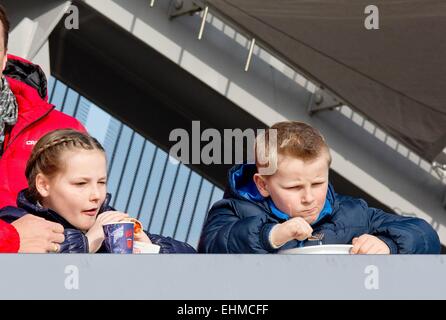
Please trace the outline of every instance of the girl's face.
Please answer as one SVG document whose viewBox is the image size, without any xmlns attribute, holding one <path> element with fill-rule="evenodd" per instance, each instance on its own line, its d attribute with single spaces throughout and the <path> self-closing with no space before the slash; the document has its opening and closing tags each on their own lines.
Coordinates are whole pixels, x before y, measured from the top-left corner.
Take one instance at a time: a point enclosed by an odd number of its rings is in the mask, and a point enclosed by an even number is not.
<svg viewBox="0 0 446 320">
<path fill-rule="evenodd" d="M 99 210 L 105 199 L 106 193 L 106 160 L 105 155 L 102 151 L 96 150 L 92 150 L 76 149 L 76 150 L 64 152 L 60 160 L 62 164 L 62 171 L 50 178 L 38 173 L 36 180 L 36 186 L 43 199 L 42 205 L 53 210 L 59 214 L 71 224 L 80 230 L 85 231 L 89 230 L 95 222 Z"/>
</svg>

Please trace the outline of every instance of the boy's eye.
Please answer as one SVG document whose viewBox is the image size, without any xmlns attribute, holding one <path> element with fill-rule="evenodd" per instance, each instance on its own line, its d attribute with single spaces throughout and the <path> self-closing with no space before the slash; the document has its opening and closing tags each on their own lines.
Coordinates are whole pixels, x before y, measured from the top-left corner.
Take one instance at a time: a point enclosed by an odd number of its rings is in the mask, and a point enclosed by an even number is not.
<svg viewBox="0 0 446 320">
<path fill-rule="evenodd" d="M 87 183 L 85 182 L 78 182 L 74 184 L 80 186 L 82 185 L 85 185 Z"/>
<path fill-rule="evenodd" d="M 101 181 L 97 183 L 104 185 L 107 183 L 104 181 Z"/>
</svg>

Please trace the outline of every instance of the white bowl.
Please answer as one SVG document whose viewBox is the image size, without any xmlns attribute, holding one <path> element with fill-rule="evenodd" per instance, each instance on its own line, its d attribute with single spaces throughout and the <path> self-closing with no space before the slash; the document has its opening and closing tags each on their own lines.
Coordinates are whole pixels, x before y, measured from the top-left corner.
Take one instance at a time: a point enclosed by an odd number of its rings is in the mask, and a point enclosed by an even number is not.
<svg viewBox="0 0 446 320">
<path fill-rule="evenodd" d="M 277 253 L 282 254 L 350 254 L 350 249 L 354 246 L 350 245 L 345 245 L 334 244 L 330 245 L 319 245 L 304 247 L 289 249 L 281 250 Z"/>
</svg>

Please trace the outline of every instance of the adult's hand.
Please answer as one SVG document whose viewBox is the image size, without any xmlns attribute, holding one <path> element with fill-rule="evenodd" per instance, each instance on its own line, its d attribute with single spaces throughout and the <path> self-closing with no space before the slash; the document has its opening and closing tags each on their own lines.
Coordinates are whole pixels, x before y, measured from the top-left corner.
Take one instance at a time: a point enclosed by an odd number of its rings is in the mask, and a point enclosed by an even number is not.
<svg viewBox="0 0 446 320">
<path fill-rule="evenodd" d="M 19 253 L 40 253 L 57 252 L 60 248 L 59 244 L 63 242 L 65 238 L 63 234 L 64 230 L 63 226 L 57 223 L 51 222 L 39 217 L 29 214 L 28 214 L 13 222 L 12 224 L 19 234 L 20 240 L 20 246 Z"/>
</svg>

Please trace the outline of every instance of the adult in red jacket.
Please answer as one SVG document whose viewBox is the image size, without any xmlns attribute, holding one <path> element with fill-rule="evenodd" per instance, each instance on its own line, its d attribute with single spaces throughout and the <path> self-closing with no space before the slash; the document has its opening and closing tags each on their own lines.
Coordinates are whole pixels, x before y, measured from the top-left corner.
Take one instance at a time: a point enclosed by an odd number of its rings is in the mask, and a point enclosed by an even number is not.
<svg viewBox="0 0 446 320">
<path fill-rule="evenodd" d="M 55 129 L 70 128 L 85 131 L 82 125 L 76 119 L 57 111 L 47 102 L 47 83 L 45 75 L 39 67 L 26 60 L 10 55 L 6 56 L 9 28 L 9 24 L 4 10 L 0 5 L 0 64 L 1 68 L 0 91 L 0 208 L 7 206 L 15 206 L 18 193 L 23 189 L 28 188 L 24 172 L 26 164 L 34 144 L 46 133 Z M 57 248 L 55 244 L 63 242 L 63 227 L 59 225 L 31 215 L 27 215 L 10 225 L 0 220 L 0 252 L 49 252 Z"/>
<path fill-rule="evenodd" d="M 0 159 L 0 175 L 2 178 L 0 181 L 0 208 L 7 206 L 15 206 L 18 193 L 27 187 L 27 181 L 24 173 L 26 164 L 35 143 L 45 134 L 56 129 L 71 128 L 82 131 L 86 131 L 79 121 L 54 109 L 54 106 L 47 103 L 46 82 L 45 75 L 38 66 L 20 58 L 8 54 L 8 61 L 3 72 L 12 92 L 16 99 L 18 106 L 18 115 L 16 124 L 13 126 L 7 126 L 4 132 L 3 153 Z"/>
</svg>

